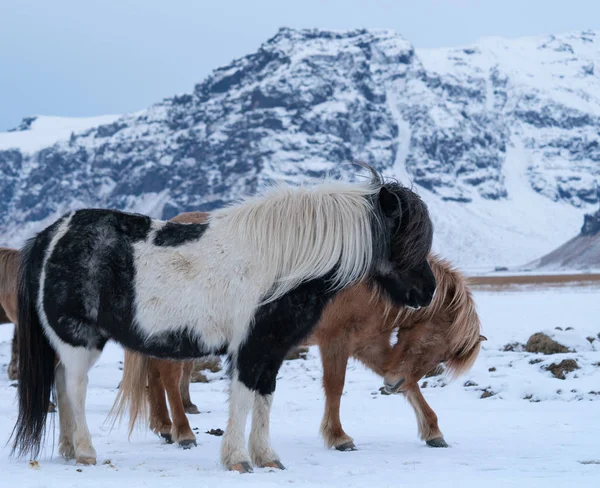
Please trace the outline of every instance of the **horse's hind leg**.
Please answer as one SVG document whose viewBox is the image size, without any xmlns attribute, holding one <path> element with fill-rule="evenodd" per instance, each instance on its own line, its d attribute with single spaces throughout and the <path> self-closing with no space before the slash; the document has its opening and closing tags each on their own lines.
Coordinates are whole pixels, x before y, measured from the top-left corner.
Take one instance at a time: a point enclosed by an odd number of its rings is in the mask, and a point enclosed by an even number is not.
<svg viewBox="0 0 600 488">
<path fill-rule="evenodd" d="M 101 351 L 96 349 L 87 349 L 83 347 L 73 347 L 65 344 L 59 347 L 59 356 L 64 364 L 65 380 L 65 392 L 71 406 L 74 421 L 73 442 L 76 463 L 89 465 L 96 463 L 96 452 L 92 444 L 85 413 L 86 396 L 88 383 L 88 372 L 98 358 Z"/>
<path fill-rule="evenodd" d="M 165 386 L 162 379 L 161 371 L 164 367 L 164 361 L 162 360 L 151 358 L 149 362 L 148 375 L 148 398 L 150 410 L 150 429 L 164 439 L 170 444 L 173 440 L 171 435 L 172 425 L 167 406 L 165 395 Z"/>
<path fill-rule="evenodd" d="M 67 396 L 65 370 L 64 364 L 61 361 L 56 368 L 55 384 L 56 390 L 60 426 L 59 449 L 59 454 L 66 459 L 73 459 L 75 456 L 75 451 L 73 443 L 74 423 L 73 413 L 70 402 Z"/>
<path fill-rule="evenodd" d="M 356 450 L 352 437 L 348 436 L 343 429 L 340 418 L 340 406 L 345 380 L 346 371 L 349 355 L 344 344 L 339 341 L 333 339 L 327 343 L 319 346 L 322 361 L 323 371 L 323 387 L 325 391 L 326 402 L 324 414 L 321 425 L 321 432 L 328 447 L 334 447 L 338 450 L 343 451 Z"/>
<path fill-rule="evenodd" d="M 183 365 L 181 362 L 169 361 L 164 361 L 164 365 L 161 369 L 161 374 L 169 402 L 173 423 L 171 433 L 173 441 L 178 443 L 182 447 L 186 449 L 196 445 L 196 439 L 194 434 L 191 429 L 183 407 L 180 389 L 180 384 L 182 375 Z"/>
<path fill-rule="evenodd" d="M 404 393 L 416 413 L 420 437 L 431 447 L 449 447 L 444 439 L 443 435 L 438 426 L 438 421 L 437 416 L 433 410 L 428 404 L 422 394 L 419 385 L 415 383 L 406 389 Z"/>
<path fill-rule="evenodd" d="M 183 371 L 180 386 L 181 397 L 182 399 L 184 411 L 189 414 L 198 414 L 199 411 L 196 405 L 192 403 L 190 395 L 190 383 L 191 373 L 194 365 L 194 361 L 187 361 L 183 363 Z"/>
</svg>

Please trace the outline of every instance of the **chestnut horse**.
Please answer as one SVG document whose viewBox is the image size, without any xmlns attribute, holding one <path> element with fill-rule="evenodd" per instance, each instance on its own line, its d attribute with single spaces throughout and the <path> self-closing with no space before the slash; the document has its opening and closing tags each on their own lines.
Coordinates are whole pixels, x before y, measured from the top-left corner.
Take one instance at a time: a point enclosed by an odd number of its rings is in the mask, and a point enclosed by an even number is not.
<svg viewBox="0 0 600 488">
<path fill-rule="evenodd" d="M 448 447 L 438 426 L 437 417 L 422 395 L 417 381 L 444 362 L 450 377 L 457 377 L 471 368 L 479 353 L 480 342 L 486 338 L 480 335 L 480 322 L 473 299 L 465 278 L 446 261 L 435 256 L 430 256 L 429 263 L 437 282 L 437 290 L 431 305 L 417 310 L 395 307 L 362 284 L 349 288 L 338 295 L 325 310 L 320 323 L 306 343 L 319 346 L 323 367 L 323 384 L 326 396 L 326 405 L 321 427 L 321 432 L 327 445 L 342 451 L 356 449 L 352 438 L 345 433 L 340 420 L 340 404 L 348 360 L 352 356 L 384 379 L 386 393 L 403 393 L 416 414 L 420 438 L 432 447 Z M 390 338 L 395 329 L 398 341 L 392 347 Z"/>
<path fill-rule="evenodd" d="M 0 323 L 10 322 L 14 323 L 15 331 L 12 346 L 11 360 L 8 369 L 8 376 L 10 380 L 16 380 L 18 376 L 17 346 L 18 348 L 17 333 L 17 283 L 19 263 L 19 251 L 15 249 L 5 248 L 0 248 Z"/>
<path fill-rule="evenodd" d="M 420 437 L 431 447 L 448 447 L 438 426 L 437 417 L 422 395 L 417 381 L 444 361 L 452 376 L 457 376 L 467 371 L 476 359 L 480 348 L 480 324 L 473 300 L 465 278 L 447 262 L 435 256 L 430 256 L 429 263 L 438 284 L 434 299 L 428 307 L 419 309 L 393 307 L 385 297 L 376 296 L 367 285 L 357 285 L 340 293 L 325 310 L 319 325 L 307 341 L 306 345 L 318 345 L 321 353 L 324 374 L 323 383 L 326 395 L 326 406 L 321 431 L 327 445 L 340 450 L 356 450 L 353 439 L 345 433 L 341 424 L 339 412 L 348 359 L 352 356 L 386 379 L 386 388 L 393 393 L 402 392 L 411 404 L 417 417 Z M 194 435 L 185 414 L 181 395 L 189 399 L 189 372 L 184 363 L 152 359 L 152 368 L 148 373 L 148 401 L 151 429 L 167 440 L 178 442 L 185 448 L 194 443 L 186 442 Z M 208 213 L 190 212 L 178 215 L 174 220 L 183 223 L 203 223 Z M 124 376 L 129 372 L 128 363 L 132 353 L 126 350 Z M 173 419 L 171 424 L 165 400 L 165 389 L 169 400 Z M 398 337 L 395 346 L 390 346 L 390 338 L 396 328 Z M 145 408 L 141 403 L 147 400 L 130 398 L 140 409 Z M 178 440 L 185 432 L 184 443 Z M 161 375 L 170 379 L 160 382 Z"/>
</svg>

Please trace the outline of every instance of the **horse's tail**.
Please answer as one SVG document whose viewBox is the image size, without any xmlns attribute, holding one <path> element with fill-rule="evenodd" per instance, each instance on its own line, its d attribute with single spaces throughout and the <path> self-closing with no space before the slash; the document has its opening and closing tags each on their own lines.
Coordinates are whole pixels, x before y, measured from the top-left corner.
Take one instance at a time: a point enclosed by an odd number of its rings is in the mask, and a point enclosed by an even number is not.
<svg viewBox="0 0 600 488">
<path fill-rule="evenodd" d="M 479 354 L 482 340 L 487 340 L 484 336 L 480 335 L 481 326 L 475 303 L 465 277 L 448 263 L 436 256 L 432 256 L 429 263 L 440 272 L 436 272 L 436 281 L 439 276 L 440 284 L 447 294 L 448 301 L 445 305 L 452 320 L 448 336 L 450 343 L 449 357 L 445 363 L 450 377 L 455 378 L 467 372 L 473 365 Z"/>
<path fill-rule="evenodd" d="M 149 408 L 146 388 L 150 362 L 150 357 L 130 350 L 125 350 L 123 373 L 123 378 L 117 396 L 109 414 L 107 419 L 113 419 L 112 425 L 118 420 L 122 418 L 127 409 L 129 412 L 129 435 L 131 435 L 135 426 L 138 421 L 144 425 L 147 425 L 149 421 Z"/>
<path fill-rule="evenodd" d="M 39 455 L 44 437 L 47 413 L 54 382 L 56 353 L 50 344 L 44 332 L 36 306 L 38 293 L 41 285 L 40 277 L 47 244 L 44 239 L 33 238 L 29 240 L 22 250 L 18 281 L 18 356 L 19 372 L 18 395 L 19 410 L 17 421 L 12 433 L 13 442 L 12 453 L 20 456 L 30 453 L 34 459 Z"/>
</svg>

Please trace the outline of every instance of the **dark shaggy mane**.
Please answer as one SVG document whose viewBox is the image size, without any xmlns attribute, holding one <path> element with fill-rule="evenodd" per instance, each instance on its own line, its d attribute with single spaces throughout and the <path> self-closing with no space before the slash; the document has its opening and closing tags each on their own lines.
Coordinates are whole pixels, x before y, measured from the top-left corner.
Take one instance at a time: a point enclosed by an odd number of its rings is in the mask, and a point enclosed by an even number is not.
<svg viewBox="0 0 600 488">
<path fill-rule="evenodd" d="M 382 185 L 399 198 L 401 212 L 400 223 L 393 238 L 392 252 L 396 259 L 395 263 L 397 271 L 404 271 L 418 265 L 426 259 L 431 250 L 433 237 L 433 227 L 427 206 L 417 193 L 394 180 L 388 180 Z"/>
<path fill-rule="evenodd" d="M 366 163 L 355 160 L 355 164 L 368 170 L 371 174 L 371 180 L 373 185 L 384 187 L 398 198 L 399 204 L 398 226 L 393 236 L 392 249 L 396 271 L 402 272 L 412 268 L 423 262 L 431 251 L 433 236 L 433 226 L 427 206 L 417 193 L 410 188 L 404 186 L 395 179 L 391 178 L 384 178 L 382 174 Z"/>
</svg>

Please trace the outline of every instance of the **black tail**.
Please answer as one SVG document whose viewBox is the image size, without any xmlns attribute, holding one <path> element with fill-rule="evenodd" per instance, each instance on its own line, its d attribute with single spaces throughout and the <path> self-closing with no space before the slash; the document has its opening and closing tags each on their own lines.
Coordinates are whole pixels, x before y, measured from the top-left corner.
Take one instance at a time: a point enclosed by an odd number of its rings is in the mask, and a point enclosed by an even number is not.
<svg viewBox="0 0 600 488">
<path fill-rule="evenodd" d="M 18 329 L 19 381 L 18 385 L 19 405 L 18 419 L 12 433 L 13 443 L 12 453 L 21 456 L 28 454 L 34 459 L 39 455 L 45 433 L 45 426 L 51 394 L 54 383 L 56 355 L 43 331 L 36 305 L 44 256 L 49 241 L 48 232 L 44 232 L 28 241 L 21 252 L 18 289 Z"/>
</svg>

